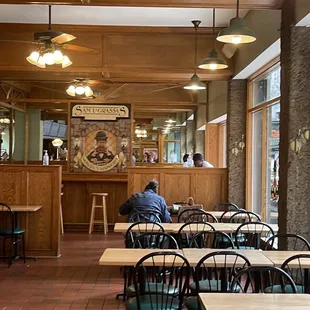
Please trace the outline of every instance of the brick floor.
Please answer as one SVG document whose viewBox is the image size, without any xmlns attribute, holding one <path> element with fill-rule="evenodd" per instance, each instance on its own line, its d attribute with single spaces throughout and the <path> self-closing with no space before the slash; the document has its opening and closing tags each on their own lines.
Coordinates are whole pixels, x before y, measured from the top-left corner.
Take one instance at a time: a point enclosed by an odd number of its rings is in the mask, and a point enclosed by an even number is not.
<svg viewBox="0 0 310 310">
<path fill-rule="evenodd" d="M 21 261 L 14 263 L 11 268 L 7 268 L 7 262 L 0 262 L 0 310 L 33 309 L 98 309 L 117 310 L 125 309 L 123 302 L 115 299 L 116 294 L 122 290 L 122 276 L 119 268 L 99 266 L 98 261 L 105 248 L 110 247 L 124 247 L 123 238 L 121 234 L 111 233 L 107 235 L 99 234 L 66 233 L 61 239 L 61 257 L 58 259 L 39 259 L 35 262 L 29 261 L 25 264 Z"/>
</svg>

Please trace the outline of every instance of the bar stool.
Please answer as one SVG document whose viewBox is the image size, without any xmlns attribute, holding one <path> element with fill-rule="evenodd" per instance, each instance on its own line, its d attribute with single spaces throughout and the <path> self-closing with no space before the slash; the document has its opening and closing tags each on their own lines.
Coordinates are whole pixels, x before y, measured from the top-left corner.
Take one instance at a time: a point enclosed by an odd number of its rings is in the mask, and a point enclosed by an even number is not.
<svg viewBox="0 0 310 310">
<path fill-rule="evenodd" d="M 107 218 L 106 201 L 106 197 L 109 195 L 106 193 L 91 193 L 92 201 L 92 207 L 90 220 L 89 233 L 90 234 L 93 232 L 94 224 L 104 224 L 104 234 L 107 234 L 108 228 Z M 95 220 L 95 212 L 96 208 L 102 208 L 103 212 L 103 219 L 101 220 Z M 102 204 L 96 205 L 96 197 L 101 197 L 102 199 Z"/>
</svg>

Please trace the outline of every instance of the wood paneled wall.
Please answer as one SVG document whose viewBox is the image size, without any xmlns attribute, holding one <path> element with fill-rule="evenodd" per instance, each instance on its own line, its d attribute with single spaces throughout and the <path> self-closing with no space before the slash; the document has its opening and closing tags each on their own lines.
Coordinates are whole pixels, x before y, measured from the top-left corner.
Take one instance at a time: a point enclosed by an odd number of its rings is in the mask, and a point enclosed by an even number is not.
<svg viewBox="0 0 310 310">
<path fill-rule="evenodd" d="M 103 192 L 108 193 L 107 202 L 108 223 L 111 225 L 117 222 L 121 222 L 125 221 L 125 218 L 118 215 L 120 205 L 124 203 L 127 199 L 127 173 L 111 174 L 105 174 L 91 173 L 92 174 L 79 173 L 63 174 L 63 190 L 62 205 L 65 230 L 69 230 L 88 231 L 92 203 L 90 194 L 93 192 Z M 102 213 L 97 210 L 96 219 L 102 219 Z"/>
<path fill-rule="evenodd" d="M 190 196 L 194 198 L 195 202 L 203 205 L 205 210 L 211 210 L 214 205 L 218 202 L 227 202 L 227 169 L 207 168 L 148 168 L 136 167 L 134 168 L 129 168 L 128 177 L 128 196 L 143 190 L 150 180 L 155 179 L 159 181 L 159 194 L 165 198 L 168 205 L 178 201 L 185 201 Z"/>
<path fill-rule="evenodd" d="M 43 207 L 36 212 L 30 212 L 28 213 L 20 212 L 20 226 L 25 228 L 26 247 L 27 255 L 39 257 L 50 256 L 59 256 L 60 252 L 60 220 L 59 216 L 60 204 L 61 182 L 61 166 L 9 165 L 0 165 L 0 201 L 12 205 L 40 205 Z"/>
</svg>

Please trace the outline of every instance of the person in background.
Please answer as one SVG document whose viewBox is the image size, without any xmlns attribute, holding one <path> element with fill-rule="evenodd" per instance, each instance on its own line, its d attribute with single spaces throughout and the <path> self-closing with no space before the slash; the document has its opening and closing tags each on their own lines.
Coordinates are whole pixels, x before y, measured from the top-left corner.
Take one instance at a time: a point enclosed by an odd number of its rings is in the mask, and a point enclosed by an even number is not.
<svg viewBox="0 0 310 310">
<path fill-rule="evenodd" d="M 120 207 L 119 212 L 122 215 L 128 215 L 127 221 L 130 222 L 130 218 L 131 218 L 133 214 L 141 212 L 146 213 L 148 212 L 153 212 L 157 214 L 163 223 L 167 223 L 171 222 L 171 218 L 166 205 L 165 199 L 157 194 L 158 192 L 158 186 L 159 186 L 157 181 L 150 181 L 143 192 L 134 194 Z M 152 218 L 152 214 L 150 213 L 150 215 L 145 217 L 145 220 L 156 221 L 156 220 Z"/>
<path fill-rule="evenodd" d="M 188 162 L 188 161 L 183 164 L 183 167 L 207 167 L 211 168 L 214 167 L 213 165 L 206 161 L 204 161 L 202 154 L 198 153 L 195 153 L 193 157 L 193 162 Z"/>
<path fill-rule="evenodd" d="M 136 158 L 134 154 L 132 154 L 132 166 L 135 166 L 136 164 Z"/>
<path fill-rule="evenodd" d="M 183 157 L 183 163 L 186 163 L 188 161 L 189 155 L 190 154 L 185 154 Z"/>
</svg>

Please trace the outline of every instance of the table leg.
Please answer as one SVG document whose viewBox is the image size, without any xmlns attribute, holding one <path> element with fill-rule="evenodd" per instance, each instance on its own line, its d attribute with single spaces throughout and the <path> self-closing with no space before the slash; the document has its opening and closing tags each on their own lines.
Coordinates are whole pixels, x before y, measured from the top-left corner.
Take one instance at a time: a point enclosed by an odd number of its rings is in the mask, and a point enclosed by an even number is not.
<svg viewBox="0 0 310 310">
<path fill-rule="evenodd" d="M 34 257 L 30 257 L 24 256 L 26 257 L 20 256 L 19 255 L 19 251 L 17 237 L 15 237 L 14 241 L 15 253 L 15 257 L 13 258 L 13 262 L 18 259 L 20 258 L 26 260 L 28 260 L 27 259 L 36 261 L 36 258 Z M 19 213 L 17 212 L 14 213 L 15 219 L 15 228 L 18 228 L 19 226 Z M 20 240 L 22 240 L 21 238 Z"/>
</svg>

